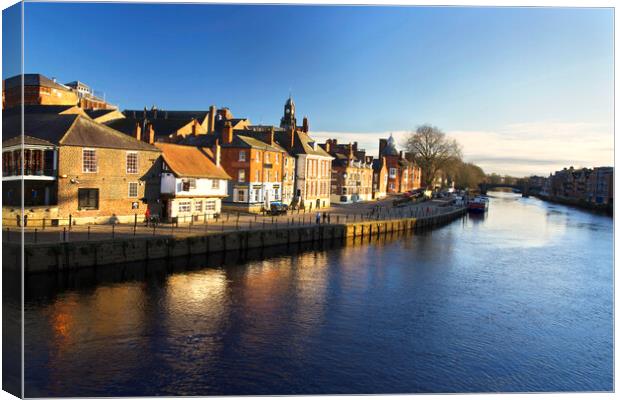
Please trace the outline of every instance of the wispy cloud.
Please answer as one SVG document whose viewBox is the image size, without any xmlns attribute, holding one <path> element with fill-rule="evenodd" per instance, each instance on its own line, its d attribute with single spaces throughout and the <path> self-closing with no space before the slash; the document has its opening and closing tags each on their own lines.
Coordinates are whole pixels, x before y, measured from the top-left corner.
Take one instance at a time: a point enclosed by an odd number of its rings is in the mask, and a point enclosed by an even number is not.
<svg viewBox="0 0 620 400">
<path fill-rule="evenodd" d="M 465 160 L 479 164 L 485 171 L 519 176 L 533 174 L 546 174 L 566 166 L 584 167 L 602 165 L 613 165 L 614 140 L 612 127 L 604 124 L 577 122 L 555 122 L 544 121 L 525 123 L 511 124 L 494 131 L 460 130 L 447 131 L 448 135 L 457 139 L 462 146 Z M 402 145 L 408 131 L 382 132 L 313 132 L 313 136 L 322 141 L 328 138 L 337 138 L 340 142 L 345 143 L 357 141 L 360 148 L 364 148 L 371 154 L 377 154 L 379 138 L 387 137 L 392 133 L 397 142 Z"/>
</svg>

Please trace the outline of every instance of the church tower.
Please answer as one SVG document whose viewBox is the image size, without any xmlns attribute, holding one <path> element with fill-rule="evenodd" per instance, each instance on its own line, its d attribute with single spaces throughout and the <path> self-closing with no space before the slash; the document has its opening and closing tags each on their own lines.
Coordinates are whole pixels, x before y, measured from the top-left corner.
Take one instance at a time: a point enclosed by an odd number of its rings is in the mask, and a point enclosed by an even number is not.
<svg viewBox="0 0 620 400">
<path fill-rule="evenodd" d="M 294 102 L 290 94 L 289 97 L 285 104 L 284 109 L 284 114 L 281 120 L 280 127 L 287 129 L 291 128 L 296 129 L 295 106 Z"/>
</svg>

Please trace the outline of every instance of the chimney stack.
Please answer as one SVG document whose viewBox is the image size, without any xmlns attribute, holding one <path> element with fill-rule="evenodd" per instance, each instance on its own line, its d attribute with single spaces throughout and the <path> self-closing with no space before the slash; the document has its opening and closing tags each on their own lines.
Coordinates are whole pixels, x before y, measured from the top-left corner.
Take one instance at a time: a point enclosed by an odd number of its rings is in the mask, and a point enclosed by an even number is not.
<svg viewBox="0 0 620 400">
<path fill-rule="evenodd" d="M 217 167 L 220 167 L 221 163 L 221 148 L 219 143 L 219 139 L 216 139 L 215 144 L 215 148 L 214 152 L 215 158 L 215 163 Z"/>
<path fill-rule="evenodd" d="M 403 153 L 402 149 L 399 153 L 399 158 L 402 159 L 403 159 Z"/>
<path fill-rule="evenodd" d="M 308 118 L 305 116 L 304 115 L 302 129 L 303 132 L 308 133 L 309 129 Z"/>
<path fill-rule="evenodd" d="M 387 140 L 385 139 L 380 139 L 379 148 L 379 157 L 382 157 L 384 153 L 384 150 L 387 145 Z"/>
<path fill-rule="evenodd" d="M 134 136 L 136 139 L 140 141 L 141 140 L 141 136 L 142 130 L 140 125 L 141 124 L 136 121 L 135 123 Z"/>
<path fill-rule="evenodd" d="M 288 130 L 288 139 L 289 139 L 287 144 L 291 150 L 294 146 L 294 142 L 295 134 L 294 129 L 293 127 L 289 127 Z"/>
<path fill-rule="evenodd" d="M 191 130 L 192 128 L 192 135 L 194 135 L 195 136 L 197 132 L 197 121 L 195 120 L 193 120 L 192 126 Z"/>
<path fill-rule="evenodd" d="M 327 139 L 325 143 L 325 147 L 324 147 L 326 152 L 329 153 L 331 152 L 331 144 L 332 140 L 331 139 Z"/>
<path fill-rule="evenodd" d="M 267 132 L 265 141 L 270 145 L 274 145 L 275 137 L 275 130 L 273 126 L 267 131 Z"/>
<path fill-rule="evenodd" d="M 210 134 L 214 133 L 215 127 L 215 119 L 216 109 L 215 105 L 211 105 L 209 108 L 208 120 L 207 125 L 207 130 L 209 134 Z"/>
<path fill-rule="evenodd" d="M 232 125 L 229 121 L 225 122 L 225 123 L 222 135 L 223 139 L 223 144 L 230 144 L 233 140 L 233 130 Z"/>
<path fill-rule="evenodd" d="M 353 145 L 350 143 L 349 142 L 348 149 L 348 157 L 349 159 L 353 159 Z"/>
<path fill-rule="evenodd" d="M 148 140 L 149 144 L 153 144 L 155 141 L 155 132 L 153 128 L 152 123 L 148 123 L 147 127 L 148 133 Z"/>
</svg>

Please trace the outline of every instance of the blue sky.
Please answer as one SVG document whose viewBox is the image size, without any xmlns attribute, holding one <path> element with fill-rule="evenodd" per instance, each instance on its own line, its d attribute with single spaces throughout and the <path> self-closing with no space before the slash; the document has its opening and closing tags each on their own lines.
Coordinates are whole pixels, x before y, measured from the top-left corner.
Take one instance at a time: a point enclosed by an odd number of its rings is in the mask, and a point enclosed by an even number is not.
<svg viewBox="0 0 620 400">
<path fill-rule="evenodd" d="M 108 99 L 123 108 L 140 108 L 154 104 L 163 109 L 205 109 L 211 104 L 230 107 L 235 116 L 250 118 L 254 123 L 277 124 L 290 89 L 296 101 L 298 113 L 309 117 L 311 130 L 319 137 L 338 135 L 345 141 L 357 140 L 371 151 L 377 148 L 378 137 L 393 132 L 399 138 L 422 123 L 433 123 L 463 143 L 466 159 L 480 163 L 485 170 L 511 174 L 546 173 L 566 163 L 584 166 L 613 163 L 613 15 L 611 9 L 528 8 L 473 8 L 207 5 L 25 3 L 25 71 L 41 73 L 64 82 L 78 79 L 105 93 Z"/>
</svg>

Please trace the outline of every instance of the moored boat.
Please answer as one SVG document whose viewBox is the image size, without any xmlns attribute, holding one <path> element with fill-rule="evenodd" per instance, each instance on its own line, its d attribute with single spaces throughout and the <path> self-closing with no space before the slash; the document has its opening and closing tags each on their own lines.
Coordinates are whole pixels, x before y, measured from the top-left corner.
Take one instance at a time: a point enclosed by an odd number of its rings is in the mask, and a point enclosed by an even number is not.
<svg viewBox="0 0 620 400">
<path fill-rule="evenodd" d="M 483 213 L 488 210 L 489 204 L 489 200 L 487 197 L 483 196 L 476 196 L 475 198 L 468 203 L 468 211 L 471 212 L 476 212 Z"/>
</svg>

